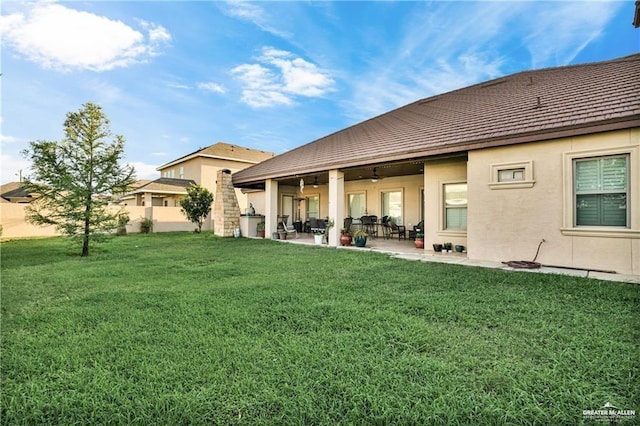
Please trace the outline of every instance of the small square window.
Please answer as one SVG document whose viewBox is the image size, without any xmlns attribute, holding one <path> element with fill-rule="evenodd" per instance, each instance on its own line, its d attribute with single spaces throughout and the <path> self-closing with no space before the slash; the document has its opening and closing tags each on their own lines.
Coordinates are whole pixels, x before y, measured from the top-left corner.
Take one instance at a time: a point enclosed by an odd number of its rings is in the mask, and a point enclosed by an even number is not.
<svg viewBox="0 0 640 426">
<path fill-rule="evenodd" d="M 497 164 L 492 164 L 490 167 L 490 177 L 489 188 L 494 189 L 531 188 L 536 183 L 533 179 L 533 161 L 524 161 L 522 162 L 505 163 Z"/>
</svg>

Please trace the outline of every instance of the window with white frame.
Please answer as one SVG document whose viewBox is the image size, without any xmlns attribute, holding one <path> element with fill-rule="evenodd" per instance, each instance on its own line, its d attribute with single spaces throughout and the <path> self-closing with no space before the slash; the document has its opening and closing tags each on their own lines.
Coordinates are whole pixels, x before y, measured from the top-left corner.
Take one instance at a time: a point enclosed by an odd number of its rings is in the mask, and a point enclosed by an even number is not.
<svg viewBox="0 0 640 426">
<path fill-rule="evenodd" d="M 573 159 L 574 185 L 574 226 L 596 226 L 629 227 L 629 155 L 614 155 L 605 157 Z"/>
<path fill-rule="evenodd" d="M 402 191 L 387 191 L 381 193 L 382 211 L 382 216 L 387 216 L 391 219 L 397 224 L 403 224 L 403 200 Z"/>
<path fill-rule="evenodd" d="M 447 183 L 443 185 L 443 194 L 444 198 L 443 202 L 444 208 L 444 217 L 443 230 L 466 231 L 467 227 L 467 183 Z"/>
<path fill-rule="evenodd" d="M 365 193 L 347 193 L 348 211 L 348 216 L 356 219 L 361 217 L 365 215 L 366 209 L 366 202 Z"/>
</svg>

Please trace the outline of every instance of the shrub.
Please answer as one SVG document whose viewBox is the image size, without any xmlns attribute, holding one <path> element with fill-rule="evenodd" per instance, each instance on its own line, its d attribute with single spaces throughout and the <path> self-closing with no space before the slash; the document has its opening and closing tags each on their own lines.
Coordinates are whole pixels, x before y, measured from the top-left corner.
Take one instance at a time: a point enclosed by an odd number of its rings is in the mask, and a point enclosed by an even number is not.
<svg viewBox="0 0 640 426">
<path fill-rule="evenodd" d="M 140 227 L 140 232 L 143 233 L 147 234 L 152 232 L 153 228 L 153 220 L 148 218 L 141 218 Z"/>
</svg>

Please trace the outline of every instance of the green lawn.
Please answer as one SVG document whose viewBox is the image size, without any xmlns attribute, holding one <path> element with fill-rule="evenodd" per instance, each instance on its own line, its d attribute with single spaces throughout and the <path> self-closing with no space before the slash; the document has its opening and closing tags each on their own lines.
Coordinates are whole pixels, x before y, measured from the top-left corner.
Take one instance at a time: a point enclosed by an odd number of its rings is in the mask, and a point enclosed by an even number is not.
<svg viewBox="0 0 640 426">
<path fill-rule="evenodd" d="M 597 410 L 608 401 L 620 409 L 640 410 L 640 286 L 570 277 L 405 261 L 370 252 L 276 243 L 268 240 L 222 239 L 213 236 L 175 233 L 118 237 L 94 250 L 90 258 L 81 258 L 60 239 L 13 241 L 1 244 L 1 424 L 141 424 L 248 424 L 388 424 L 392 425 L 471 424 L 574 424 L 583 422 L 582 410 Z"/>
</svg>

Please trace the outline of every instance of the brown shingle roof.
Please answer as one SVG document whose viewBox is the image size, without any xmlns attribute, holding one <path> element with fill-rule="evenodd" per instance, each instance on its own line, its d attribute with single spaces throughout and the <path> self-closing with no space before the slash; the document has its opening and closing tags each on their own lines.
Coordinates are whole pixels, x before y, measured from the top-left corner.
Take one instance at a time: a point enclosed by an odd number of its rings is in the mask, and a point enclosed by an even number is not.
<svg viewBox="0 0 640 426">
<path fill-rule="evenodd" d="M 218 142 L 208 147 L 200 149 L 170 162 L 158 167 L 157 170 L 161 170 L 165 168 L 185 161 L 198 156 L 217 158 L 250 163 L 258 163 L 267 159 L 274 157 L 275 153 L 243 147 L 222 142 Z"/>
<path fill-rule="evenodd" d="M 490 146 L 506 145 L 595 132 L 605 130 L 640 126 L 640 54 L 610 61 L 522 72 L 417 101 L 314 141 L 234 174 L 233 181 L 237 186 L 248 185 L 272 178 L 300 175 L 337 168 L 344 168 L 387 161 L 426 157 L 446 153 L 460 152 Z"/>
<path fill-rule="evenodd" d="M 196 185 L 195 181 L 186 179 L 168 178 L 159 178 L 139 187 L 132 191 L 131 194 L 151 192 L 174 193 L 186 194 L 186 188 L 191 184 Z"/>
</svg>

